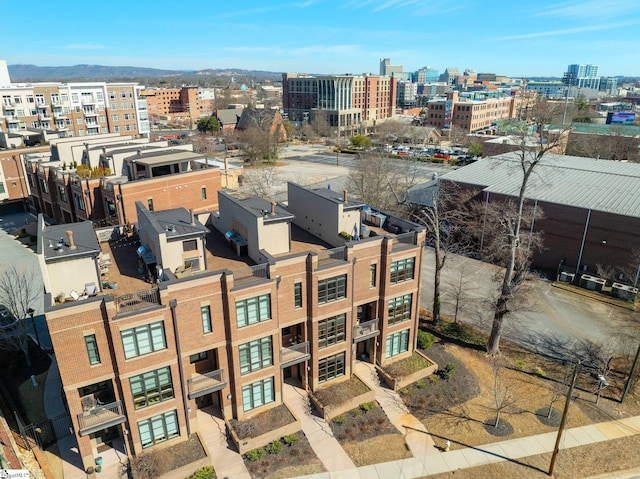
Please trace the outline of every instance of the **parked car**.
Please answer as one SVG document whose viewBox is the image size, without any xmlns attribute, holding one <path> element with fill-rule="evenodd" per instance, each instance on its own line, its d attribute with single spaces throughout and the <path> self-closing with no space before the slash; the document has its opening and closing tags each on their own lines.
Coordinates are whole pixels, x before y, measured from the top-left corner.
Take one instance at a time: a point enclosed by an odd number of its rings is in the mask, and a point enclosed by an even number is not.
<svg viewBox="0 0 640 479">
<path fill-rule="evenodd" d="M 452 157 L 448 154 L 440 152 L 438 152 L 434 154 L 434 157 L 437 158 L 446 159 L 444 160 L 449 161 L 451 158 Z"/>
</svg>

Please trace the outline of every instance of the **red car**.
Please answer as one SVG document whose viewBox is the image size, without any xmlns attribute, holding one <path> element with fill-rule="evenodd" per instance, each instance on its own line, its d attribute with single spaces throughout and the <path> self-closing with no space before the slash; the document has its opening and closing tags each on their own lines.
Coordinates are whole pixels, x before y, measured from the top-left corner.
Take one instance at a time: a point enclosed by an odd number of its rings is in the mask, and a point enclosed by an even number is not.
<svg viewBox="0 0 640 479">
<path fill-rule="evenodd" d="M 448 162 L 450 160 L 451 156 L 447 154 L 443 153 L 435 153 L 434 156 L 436 158 L 441 158 Z"/>
</svg>

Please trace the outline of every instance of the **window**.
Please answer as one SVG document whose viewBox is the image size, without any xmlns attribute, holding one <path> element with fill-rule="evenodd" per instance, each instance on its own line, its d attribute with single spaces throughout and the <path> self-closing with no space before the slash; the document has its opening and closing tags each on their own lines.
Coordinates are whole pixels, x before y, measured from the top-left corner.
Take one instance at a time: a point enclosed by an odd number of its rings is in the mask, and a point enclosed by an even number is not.
<svg viewBox="0 0 640 479">
<path fill-rule="evenodd" d="M 201 306 L 201 315 L 203 327 L 203 331 L 205 334 L 208 333 L 212 332 L 212 324 L 211 319 L 210 306 L 206 305 L 208 306 Z"/>
<path fill-rule="evenodd" d="M 84 199 L 81 193 L 74 192 L 73 196 L 74 198 L 74 203 L 77 210 L 85 211 L 85 204 Z"/>
<path fill-rule="evenodd" d="M 318 345 L 320 349 L 325 348 L 331 345 L 336 344 L 345 340 L 345 323 L 346 315 L 345 313 L 323 320 L 318 323 Z"/>
<path fill-rule="evenodd" d="M 156 351 L 166 349 L 166 341 L 164 331 L 164 326 L 162 321 L 161 321 L 121 331 L 121 335 L 126 359 L 129 359 Z"/>
<path fill-rule="evenodd" d="M 341 299 L 346 297 L 346 275 L 339 276 L 318 281 L 318 304 L 323 304 Z"/>
<path fill-rule="evenodd" d="M 206 187 L 202 187 L 201 190 L 201 196 L 203 200 L 206 200 L 207 198 L 207 192 Z"/>
<path fill-rule="evenodd" d="M 179 436 L 179 431 L 176 411 L 173 410 L 138 422 L 139 433 L 142 447 L 146 448 L 156 444 L 170 439 Z"/>
<path fill-rule="evenodd" d="M 193 364 L 202 361 L 207 360 L 208 356 L 206 351 L 202 352 L 200 352 L 189 356 L 190 364 Z"/>
<path fill-rule="evenodd" d="M 377 265 L 375 264 L 371 264 L 369 268 L 369 287 L 375 287 L 376 285 Z"/>
<path fill-rule="evenodd" d="M 171 373 L 169 367 L 165 367 L 136 376 L 130 377 L 130 383 L 135 409 L 140 409 L 152 405 L 152 404 L 174 398 L 174 392 L 172 384 Z"/>
<path fill-rule="evenodd" d="M 90 365 L 100 364 L 100 358 L 96 340 L 95 334 L 91 334 L 84 337 L 88 355 Z"/>
<path fill-rule="evenodd" d="M 78 125 L 82 125 L 83 123 L 83 118 L 79 118 L 81 117 L 77 118 L 76 117 L 76 122 Z"/>
<path fill-rule="evenodd" d="M 241 327 L 271 319 L 270 294 L 263 295 L 236 302 L 237 326 Z"/>
<path fill-rule="evenodd" d="M 415 259 L 413 257 L 391 262 L 390 283 L 393 284 L 410 280 L 413 280 L 414 276 L 414 265 Z"/>
<path fill-rule="evenodd" d="M 60 199 L 62 202 L 67 203 L 66 188 L 67 187 L 62 186 L 58 186 L 58 191 Z"/>
<path fill-rule="evenodd" d="M 344 375 L 345 373 L 345 352 L 319 360 L 319 374 L 318 379 L 320 383 L 328 381 Z"/>
<path fill-rule="evenodd" d="M 112 121 L 119 121 L 119 115 L 112 115 Z"/>
<path fill-rule="evenodd" d="M 408 351 L 409 330 L 407 329 L 387 336 L 385 357 L 388 358 L 399 354 Z"/>
<path fill-rule="evenodd" d="M 404 321 L 411 319 L 412 294 L 407 294 L 389 300 L 388 311 L 388 323 L 389 325 Z"/>
<path fill-rule="evenodd" d="M 296 308 L 300 308 L 303 306 L 302 291 L 302 283 L 297 281 L 294 285 L 294 307 Z"/>
<path fill-rule="evenodd" d="M 153 203 L 153 199 L 151 198 L 150 198 L 147 200 L 148 206 L 149 211 L 154 211 Z"/>
<path fill-rule="evenodd" d="M 114 127 L 114 132 L 120 132 L 120 126 L 116 125 Z"/>
<path fill-rule="evenodd" d="M 248 411 L 255 408 L 274 401 L 275 400 L 274 393 L 274 378 L 271 377 L 242 387 L 243 403 L 243 410 Z"/>
<path fill-rule="evenodd" d="M 197 240 L 185 240 L 187 241 L 183 241 L 183 252 L 192 251 L 196 251 L 197 249 Z"/>
<path fill-rule="evenodd" d="M 114 111 L 118 109 L 117 107 L 117 103 L 110 103 L 110 110 L 114 110 Z"/>
<path fill-rule="evenodd" d="M 259 370 L 273 365 L 272 339 L 271 335 L 263 338 L 239 345 L 240 370 L 242 375 Z"/>
</svg>

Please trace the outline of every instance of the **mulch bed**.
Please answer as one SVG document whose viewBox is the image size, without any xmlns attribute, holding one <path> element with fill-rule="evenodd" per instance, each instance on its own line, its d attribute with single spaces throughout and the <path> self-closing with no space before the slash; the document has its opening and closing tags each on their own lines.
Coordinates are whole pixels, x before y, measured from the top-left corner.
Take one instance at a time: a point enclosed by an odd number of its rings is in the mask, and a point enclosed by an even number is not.
<svg viewBox="0 0 640 479">
<path fill-rule="evenodd" d="M 207 456 L 197 434 L 192 434 L 187 441 L 180 442 L 162 449 L 142 453 L 131 459 L 131 468 L 133 479 L 142 478 L 153 478 L 200 460 Z"/>
<path fill-rule="evenodd" d="M 557 427 L 560 425 L 562 414 L 561 412 L 554 408 L 551 409 L 551 414 L 549 415 L 549 407 L 544 407 L 536 410 L 535 412 L 536 416 L 540 422 L 548 426 L 553 427 Z"/>
<path fill-rule="evenodd" d="M 400 394 L 411 413 L 418 417 L 423 418 L 440 413 L 449 409 L 456 405 L 461 404 L 478 395 L 480 391 L 476 377 L 463 363 L 454 356 L 446 351 L 442 343 L 436 343 L 431 348 L 422 351 L 442 368 L 449 363 L 455 364 L 455 372 L 451 380 L 445 380 L 434 374 L 428 379 L 421 380 L 401 390 Z"/>
<path fill-rule="evenodd" d="M 507 437 L 513 434 L 514 430 L 510 423 L 502 418 L 499 422 L 497 427 L 495 424 L 495 417 L 491 417 L 486 419 L 483 423 L 484 428 L 487 432 L 493 436 L 500 437 Z"/>
<path fill-rule="evenodd" d="M 289 410 L 283 405 L 279 405 L 257 415 L 245 420 L 239 421 L 235 419 L 230 420 L 231 427 L 234 429 L 239 439 L 253 438 L 287 425 L 295 421 L 295 419 Z"/>
<path fill-rule="evenodd" d="M 331 421 L 330 426 L 336 438 L 341 442 L 358 441 L 362 441 L 385 434 L 398 433 L 398 430 L 393 426 L 380 406 L 374 402 L 374 407 L 370 410 L 366 411 L 361 407 L 352 410 L 343 415 L 336 417 Z"/>
<path fill-rule="evenodd" d="M 369 392 L 370 390 L 363 382 L 354 375 L 350 379 L 319 389 L 313 393 L 323 406 L 338 406 L 358 396 Z"/>
<path fill-rule="evenodd" d="M 284 445 L 281 451 L 276 454 L 265 453 L 262 458 L 256 461 L 250 461 L 244 456 L 245 465 L 254 479 L 262 479 L 272 477 L 291 477 L 315 473 L 324 472 L 325 468 L 315 454 L 303 432 L 299 431 L 296 435 L 298 438 L 298 443 L 291 445 Z"/>
</svg>

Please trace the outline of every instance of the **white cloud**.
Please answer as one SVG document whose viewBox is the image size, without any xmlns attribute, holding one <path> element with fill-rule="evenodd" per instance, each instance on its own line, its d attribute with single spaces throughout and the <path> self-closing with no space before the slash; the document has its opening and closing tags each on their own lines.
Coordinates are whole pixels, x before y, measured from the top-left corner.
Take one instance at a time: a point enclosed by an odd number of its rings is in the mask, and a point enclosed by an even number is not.
<svg viewBox="0 0 640 479">
<path fill-rule="evenodd" d="M 640 19 L 623 22 L 616 22 L 592 25 L 581 27 L 570 28 L 545 31 L 506 36 L 493 38 L 491 41 L 506 41 L 526 39 L 555 36 L 571 35 L 573 34 L 585 32 L 607 30 L 634 25 L 640 23 Z"/>
<path fill-rule="evenodd" d="M 540 17 L 544 16 L 551 17 L 575 18 L 579 17 L 584 18 L 621 17 L 640 10 L 638 2 L 626 0 L 571 0 L 544 7 L 540 10 L 532 11 L 531 16 L 536 17 Z"/>
</svg>

